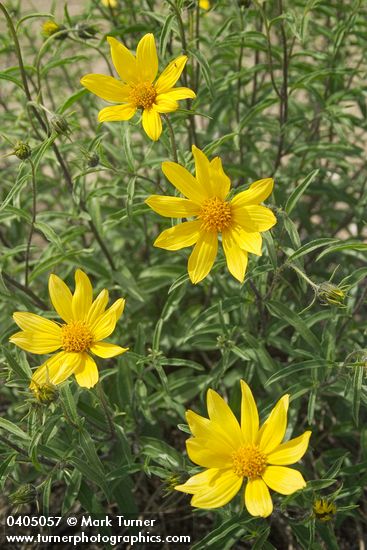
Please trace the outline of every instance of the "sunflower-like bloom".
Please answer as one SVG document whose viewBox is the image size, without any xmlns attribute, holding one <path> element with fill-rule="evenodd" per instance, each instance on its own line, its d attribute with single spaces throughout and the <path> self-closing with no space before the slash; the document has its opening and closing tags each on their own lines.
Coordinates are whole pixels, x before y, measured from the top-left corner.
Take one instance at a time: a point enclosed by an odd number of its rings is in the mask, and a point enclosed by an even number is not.
<svg viewBox="0 0 367 550">
<path fill-rule="evenodd" d="M 138 109 L 142 109 L 142 122 L 144 130 L 151 139 L 155 141 L 159 139 L 162 131 L 162 123 L 160 114 L 175 111 L 178 107 L 178 100 L 197 97 L 193 91 L 185 87 L 174 87 L 182 72 L 187 61 L 187 56 L 183 55 L 178 57 L 170 63 L 155 82 L 158 70 L 158 60 L 154 38 L 153 34 L 146 34 L 138 44 L 135 57 L 122 43 L 112 37 L 107 37 L 111 50 L 112 61 L 121 80 L 109 76 L 97 74 L 88 74 L 81 79 L 81 84 L 96 95 L 107 101 L 120 104 L 102 109 L 99 113 L 98 118 L 99 122 L 130 120 Z"/>
<path fill-rule="evenodd" d="M 207 10 L 210 9 L 210 1 L 208 0 L 199 0 L 199 4 L 200 8 Z"/>
<path fill-rule="evenodd" d="M 102 0 L 102 3 L 104 6 L 113 8 L 117 7 L 118 3 L 117 0 Z"/>
<path fill-rule="evenodd" d="M 225 401 L 214 391 L 209 389 L 207 395 L 207 404 L 209 419 L 202 417 L 190 410 L 185 414 L 193 437 L 187 440 L 187 452 L 192 461 L 207 469 L 193 476 L 184 484 L 176 486 L 176 490 L 193 495 L 191 502 L 192 506 L 205 509 L 218 508 L 228 503 L 240 490 L 245 479 L 247 480 L 244 492 L 245 505 L 251 515 L 265 517 L 272 513 L 273 506 L 268 487 L 281 494 L 288 495 L 303 488 L 306 484 L 300 472 L 287 466 L 300 460 L 307 448 L 311 432 L 307 431 L 295 439 L 282 443 L 286 431 L 289 396 L 285 395 L 278 402 L 265 422 L 260 429 L 258 411 L 251 390 L 245 382 L 241 381 L 242 400 L 241 409 L 241 426 Z"/>
<path fill-rule="evenodd" d="M 89 352 L 103 358 L 110 358 L 123 353 L 129 349 L 113 344 L 102 341 L 113 333 L 118 320 L 123 312 L 125 300 L 121 298 L 116 301 L 106 311 L 109 295 L 106 289 L 102 290 L 94 301 L 92 285 L 87 275 L 78 268 L 75 273 L 75 291 L 73 295 L 66 285 L 58 276 L 51 274 L 49 278 L 49 292 L 51 301 L 55 310 L 64 322 L 58 323 L 29 312 L 15 312 L 12 317 L 21 330 L 10 337 L 10 341 L 27 352 L 38 354 L 48 354 L 63 349 L 39 366 L 33 375 L 30 387 L 33 391 L 47 383 L 58 385 L 74 373 L 78 384 L 83 387 L 90 388 L 98 382 L 99 376 L 96 364 Z"/>
<path fill-rule="evenodd" d="M 277 222 L 271 210 L 258 204 L 271 194 L 274 181 L 270 178 L 256 181 L 246 190 L 238 194 L 229 201 L 228 196 L 231 185 L 228 176 L 224 173 L 220 158 L 216 157 L 210 162 L 202 151 L 193 145 L 192 150 L 196 167 L 196 179 L 185 168 L 174 162 L 162 162 L 162 170 L 167 178 L 186 198 L 152 195 L 145 202 L 160 215 L 172 218 L 195 218 L 194 220 L 184 222 L 162 232 L 154 242 L 154 246 L 173 251 L 195 245 L 188 261 L 188 272 L 192 283 L 196 284 L 206 277 L 210 271 L 217 255 L 218 245 L 218 234 L 220 234 L 229 272 L 239 281 L 243 283 L 248 261 L 248 251 L 257 255 L 262 255 L 262 239 L 260 232 L 268 230 Z"/>
</svg>

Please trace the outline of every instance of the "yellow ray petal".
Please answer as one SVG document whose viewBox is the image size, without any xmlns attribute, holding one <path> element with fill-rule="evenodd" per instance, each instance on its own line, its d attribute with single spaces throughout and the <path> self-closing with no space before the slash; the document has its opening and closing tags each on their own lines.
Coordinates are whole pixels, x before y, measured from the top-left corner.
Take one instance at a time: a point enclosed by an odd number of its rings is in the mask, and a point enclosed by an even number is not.
<svg viewBox="0 0 367 550">
<path fill-rule="evenodd" d="M 246 444 L 255 443 L 256 441 L 257 435 L 259 428 L 259 417 L 257 407 L 251 390 L 247 384 L 241 379 L 241 391 L 242 395 L 241 406 L 241 428 L 244 440 Z"/>
<path fill-rule="evenodd" d="M 254 232 L 267 231 L 277 223 L 276 217 L 270 209 L 266 207 L 253 205 L 240 207 L 233 205 L 233 201 L 231 201 L 231 206 L 233 222 L 241 226 L 246 232 Z"/>
<path fill-rule="evenodd" d="M 72 300 L 72 304 L 73 318 L 81 321 L 86 319 L 87 315 L 92 304 L 93 296 L 93 291 L 91 283 L 89 278 L 81 269 L 77 269 L 75 273 L 75 291 Z"/>
<path fill-rule="evenodd" d="M 201 492 L 196 492 L 192 498 L 191 503 L 192 506 L 200 508 L 209 509 L 217 508 L 225 505 L 237 494 L 241 487 L 242 483 L 242 478 L 240 478 L 234 473 L 232 469 L 220 470 L 217 476 L 212 480 L 212 484 L 207 486 Z"/>
<path fill-rule="evenodd" d="M 262 476 L 265 483 L 273 490 L 281 494 L 286 495 L 292 494 L 296 491 L 305 487 L 306 483 L 301 473 L 294 469 L 281 466 L 268 466 Z"/>
<path fill-rule="evenodd" d="M 159 94 L 167 92 L 175 85 L 181 74 L 184 68 L 187 61 L 187 56 L 183 55 L 178 57 L 171 62 L 169 64 L 159 77 L 155 85 L 157 93 Z"/>
<path fill-rule="evenodd" d="M 210 163 L 203 151 L 202 151 L 194 145 L 192 147 L 192 153 L 195 161 L 196 177 L 200 187 L 205 195 L 209 198 L 215 196 L 215 193 L 211 185 L 210 176 Z"/>
<path fill-rule="evenodd" d="M 92 304 L 89 310 L 86 319 L 86 323 L 91 326 L 92 326 L 97 319 L 103 314 L 107 305 L 109 297 L 109 292 L 104 288 L 99 294 Z"/>
<path fill-rule="evenodd" d="M 201 233 L 197 242 L 189 258 L 188 265 L 188 271 L 190 279 L 193 284 L 197 284 L 207 276 L 211 269 L 217 256 L 218 242 L 217 233 L 213 231 L 206 231 Z M 189 223 L 195 223 L 194 221 Z"/>
<path fill-rule="evenodd" d="M 107 101 L 118 103 L 128 102 L 130 87 L 110 76 L 98 74 L 88 74 L 80 79 L 81 84 L 87 89 L 99 97 Z"/>
<path fill-rule="evenodd" d="M 24 331 L 36 332 L 49 333 L 51 337 L 61 339 L 61 327 L 51 320 L 45 319 L 38 315 L 32 313 L 26 312 L 16 312 L 13 314 L 13 318 L 17 325 Z"/>
<path fill-rule="evenodd" d="M 131 119 L 134 115 L 136 111 L 136 107 L 132 105 L 127 103 L 122 105 L 117 105 L 106 107 L 99 111 L 98 118 L 98 122 L 105 122 L 114 121 L 127 120 Z"/>
<path fill-rule="evenodd" d="M 179 105 L 175 99 L 169 94 L 161 94 L 156 97 L 154 104 L 154 110 L 159 113 L 165 113 L 174 112 L 179 106 Z"/>
<path fill-rule="evenodd" d="M 162 123 L 161 118 L 159 114 L 156 110 L 152 108 L 153 109 L 143 109 L 142 120 L 143 127 L 148 137 L 154 141 L 158 140 L 162 132 Z"/>
<path fill-rule="evenodd" d="M 168 250 L 178 250 L 195 244 L 199 237 L 200 233 L 201 221 L 188 221 L 190 222 L 185 222 L 165 230 L 158 236 L 154 243 L 154 246 Z"/>
<path fill-rule="evenodd" d="M 248 481 L 245 490 L 245 504 L 248 511 L 251 515 L 256 516 L 265 517 L 269 516 L 272 512 L 273 506 L 270 494 L 268 489 L 264 481 L 260 478 L 256 478 Z"/>
<path fill-rule="evenodd" d="M 226 426 L 217 421 L 217 422 L 204 418 L 190 410 L 186 412 L 186 418 L 192 433 L 196 438 L 206 440 L 208 448 L 217 448 L 217 451 L 222 454 L 232 455 L 234 448 L 233 438 L 228 431 Z"/>
<path fill-rule="evenodd" d="M 223 230 L 222 235 L 222 240 L 223 248 L 226 258 L 227 265 L 230 272 L 239 282 L 243 283 L 247 267 L 248 261 L 248 256 L 247 252 L 241 249 L 238 244 L 233 234 L 232 230 L 228 229 L 229 230 Z"/>
<path fill-rule="evenodd" d="M 54 352 L 61 347 L 61 336 L 51 335 L 50 333 L 46 332 L 21 331 L 16 333 L 9 338 L 9 341 L 26 351 L 37 354 L 45 354 Z"/>
<path fill-rule="evenodd" d="M 236 240 L 241 249 L 254 254 L 261 256 L 262 254 L 262 237 L 260 233 L 256 232 L 250 233 L 246 231 L 239 226 L 234 226 L 232 230 L 233 232 L 233 236 Z"/>
<path fill-rule="evenodd" d="M 289 396 L 287 393 L 279 400 L 271 412 L 268 418 L 259 432 L 258 437 L 258 442 L 261 452 L 268 454 L 275 450 L 284 438 L 287 422 L 287 414 L 289 402 Z"/>
<path fill-rule="evenodd" d="M 211 389 L 209 389 L 207 393 L 207 407 L 210 420 L 224 428 L 233 449 L 237 450 L 244 442 L 240 426 L 235 416 L 227 403 L 218 393 Z"/>
<path fill-rule="evenodd" d="M 216 196 L 224 201 L 229 192 L 231 184 L 229 177 L 225 173 L 222 166 L 222 162 L 219 157 L 215 157 L 210 164 L 210 175 L 212 183 L 212 187 L 215 195 Z"/>
<path fill-rule="evenodd" d="M 230 453 L 226 452 L 220 445 L 218 445 L 215 439 L 195 438 L 191 438 L 186 441 L 187 452 L 190 459 L 194 463 L 207 468 L 219 468 L 224 469 L 232 467 L 233 460 Z"/>
<path fill-rule="evenodd" d="M 32 377 L 30 388 L 34 388 L 36 384 L 41 385 L 47 383 L 51 383 L 56 385 L 61 383 L 73 374 L 73 373 L 80 364 L 81 354 L 77 353 L 69 353 L 62 351 L 55 355 L 49 359 L 39 367 L 37 368 Z"/>
<path fill-rule="evenodd" d="M 90 388 L 94 386 L 98 382 L 99 376 L 98 369 L 96 364 L 93 358 L 86 353 L 82 353 L 79 367 L 76 370 L 74 374 L 77 382 L 81 387 Z"/>
<path fill-rule="evenodd" d="M 162 162 L 162 171 L 170 182 L 187 198 L 200 205 L 209 197 L 208 193 L 190 173 L 182 166 L 176 163 L 169 161 Z"/>
<path fill-rule="evenodd" d="M 103 315 L 99 317 L 91 329 L 93 334 L 93 339 L 95 343 L 106 338 L 111 335 L 115 328 L 117 320 L 115 311 L 110 309 L 106 311 Z"/>
<path fill-rule="evenodd" d="M 158 60 L 154 38 L 152 33 L 147 34 L 139 41 L 136 52 L 136 60 L 137 68 L 139 75 L 139 79 L 143 82 L 147 82 L 152 83 L 156 77 L 158 70 Z"/>
<path fill-rule="evenodd" d="M 108 35 L 107 40 L 111 49 L 111 55 L 113 63 L 121 79 L 125 82 L 130 83 L 134 83 L 138 82 L 138 78 L 137 65 L 136 60 L 134 56 L 124 45 L 113 37 Z"/>
<path fill-rule="evenodd" d="M 214 479 L 218 476 L 219 470 L 217 469 L 209 469 L 194 475 L 188 479 L 185 483 L 175 486 L 176 490 L 189 494 L 196 494 L 194 493 L 205 491 L 208 486 L 212 485 Z"/>
<path fill-rule="evenodd" d="M 121 316 L 122 315 L 125 308 L 126 300 L 123 298 L 119 298 L 114 302 L 106 312 L 114 312 L 116 316 L 116 321 L 118 321 Z"/>
<path fill-rule="evenodd" d="M 310 431 L 306 431 L 302 435 L 288 441 L 280 445 L 276 448 L 268 456 L 268 463 L 276 465 L 288 465 L 293 464 L 299 461 L 302 457 L 306 451 L 308 446 L 310 437 L 312 432 Z"/>
<path fill-rule="evenodd" d="M 200 212 L 200 207 L 190 200 L 177 197 L 153 195 L 144 201 L 154 210 L 154 211 L 163 216 L 173 218 L 179 218 L 197 216 Z"/>
<path fill-rule="evenodd" d="M 68 323 L 73 320 L 72 305 L 71 307 L 72 299 L 72 294 L 70 290 L 67 286 L 57 275 L 51 274 L 49 280 L 48 287 L 51 301 L 53 306 L 55 310 L 58 314 L 64 321 Z"/>
<path fill-rule="evenodd" d="M 104 313 L 103 311 L 101 315 L 95 317 L 94 323 L 90 325 L 90 328 L 93 333 L 95 332 L 96 328 L 100 323 L 105 323 L 101 320 L 104 318 L 108 321 L 110 314 L 115 315 L 115 320 L 117 324 L 117 322 L 121 316 L 124 310 L 126 301 L 122 298 L 118 298 Z M 95 340 L 101 340 L 107 337 L 106 335 L 102 338 L 96 338 L 95 336 Z"/>
<path fill-rule="evenodd" d="M 265 200 L 271 193 L 273 189 L 274 183 L 272 178 L 265 178 L 252 183 L 248 189 L 236 195 L 232 200 L 232 204 L 240 208 L 244 206 L 251 205 L 257 205 Z"/>
<path fill-rule="evenodd" d="M 196 95 L 194 91 L 186 87 L 176 87 L 166 91 L 164 95 L 167 96 L 176 101 L 184 99 L 191 99 L 196 98 Z"/>
<path fill-rule="evenodd" d="M 96 355 L 103 358 L 111 358 L 126 352 L 129 348 L 123 348 L 117 345 L 111 343 L 103 342 L 99 342 L 90 347 L 90 351 Z"/>
</svg>

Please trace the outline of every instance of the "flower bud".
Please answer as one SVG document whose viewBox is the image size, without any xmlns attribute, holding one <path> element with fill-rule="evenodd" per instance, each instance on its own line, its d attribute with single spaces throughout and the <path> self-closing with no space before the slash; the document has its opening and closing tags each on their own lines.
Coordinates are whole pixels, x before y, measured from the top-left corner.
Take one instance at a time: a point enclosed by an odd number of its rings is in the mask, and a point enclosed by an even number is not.
<svg viewBox="0 0 367 550">
<path fill-rule="evenodd" d="M 44 405 L 48 405 L 57 400 L 59 395 L 59 390 L 58 392 L 57 386 L 50 383 L 39 384 L 34 384 L 31 389 L 36 400 L 40 403 Z"/>
<path fill-rule="evenodd" d="M 42 28 L 42 34 L 47 38 L 66 29 L 64 25 L 60 25 L 55 22 L 56 21 L 50 20 L 48 20 L 43 23 Z M 54 38 L 57 40 L 63 40 L 68 37 L 67 36 L 68 34 L 66 30 L 65 32 L 61 33 L 57 36 Z"/>
<path fill-rule="evenodd" d="M 317 286 L 317 295 L 321 304 L 326 305 L 335 305 L 341 307 L 345 307 L 344 301 L 346 296 L 345 288 L 340 287 L 332 283 L 328 282 L 324 282 Z"/>
<path fill-rule="evenodd" d="M 9 495 L 9 500 L 13 505 L 18 506 L 34 502 L 37 494 L 35 489 L 32 485 L 28 484 L 24 484 L 17 489 Z"/>
<path fill-rule="evenodd" d="M 314 501 L 313 507 L 313 511 L 314 517 L 320 521 L 325 522 L 330 521 L 336 513 L 337 509 L 336 510 L 336 505 L 332 502 L 325 499 L 318 499 Z"/>
<path fill-rule="evenodd" d="M 164 495 L 167 496 L 171 493 L 175 491 L 176 484 L 177 485 L 181 483 L 181 476 L 177 474 L 170 474 L 164 481 L 164 488 L 163 486 Z"/>
<path fill-rule="evenodd" d="M 31 149 L 28 144 L 28 143 L 20 141 L 18 141 L 15 146 L 14 149 L 13 154 L 19 158 L 20 160 L 24 160 L 28 159 L 31 155 Z"/>
<path fill-rule="evenodd" d="M 92 168 L 97 166 L 99 163 L 99 156 L 96 152 L 92 152 L 87 154 L 87 162 L 88 166 Z"/>
<path fill-rule="evenodd" d="M 116 0 L 102 0 L 102 4 L 107 7 L 113 8 L 117 7 L 118 3 L 118 1 Z"/>
<path fill-rule="evenodd" d="M 60 135 L 66 134 L 70 131 L 69 125 L 65 117 L 59 115 L 55 115 L 51 118 L 50 122 L 53 129 L 56 133 Z"/>
<path fill-rule="evenodd" d="M 87 40 L 90 39 L 94 38 L 98 31 L 95 27 L 90 25 L 84 24 L 79 24 L 75 27 L 77 27 L 77 33 L 79 37 L 79 38 Z"/>
</svg>

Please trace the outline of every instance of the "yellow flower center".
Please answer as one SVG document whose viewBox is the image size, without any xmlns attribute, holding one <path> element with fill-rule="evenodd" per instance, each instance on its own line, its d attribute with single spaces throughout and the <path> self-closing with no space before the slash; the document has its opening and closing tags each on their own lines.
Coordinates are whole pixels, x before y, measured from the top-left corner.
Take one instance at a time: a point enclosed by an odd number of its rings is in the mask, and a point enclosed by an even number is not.
<svg viewBox="0 0 367 550">
<path fill-rule="evenodd" d="M 62 325 L 62 346 L 65 351 L 70 352 L 83 352 L 89 349 L 93 342 L 93 337 L 91 332 L 87 324 L 83 321 L 73 321 L 68 324 Z"/>
<path fill-rule="evenodd" d="M 130 102 L 138 108 L 149 109 L 151 108 L 156 98 L 157 94 L 156 90 L 153 84 L 145 82 L 134 85 L 130 93 L 129 98 Z"/>
<path fill-rule="evenodd" d="M 239 448 L 237 451 L 232 454 L 233 464 L 232 466 L 235 474 L 239 477 L 247 477 L 251 479 L 259 477 L 263 474 L 267 464 L 267 457 L 259 449 L 256 445 L 248 445 Z"/>
<path fill-rule="evenodd" d="M 231 222 L 231 207 L 229 202 L 222 201 L 220 198 L 215 197 L 207 200 L 203 203 L 202 208 L 200 212 L 199 217 L 202 221 L 202 227 L 206 230 L 215 230 L 220 232 L 224 229 L 228 228 Z"/>
</svg>

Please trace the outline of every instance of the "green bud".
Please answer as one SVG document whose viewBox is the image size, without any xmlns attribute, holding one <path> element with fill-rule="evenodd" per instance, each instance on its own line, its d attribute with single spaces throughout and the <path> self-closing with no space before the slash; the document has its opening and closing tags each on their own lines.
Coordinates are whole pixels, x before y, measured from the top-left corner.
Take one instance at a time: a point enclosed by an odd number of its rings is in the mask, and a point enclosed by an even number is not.
<svg viewBox="0 0 367 550">
<path fill-rule="evenodd" d="M 96 152 L 92 152 L 87 154 L 87 163 L 89 167 L 96 167 L 99 163 L 99 156 Z"/>
<path fill-rule="evenodd" d="M 95 27 L 90 25 L 84 24 L 79 24 L 75 26 L 77 27 L 77 33 L 80 38 L 86 40 L 94 38 L 98 31 Z"/>
<path fill-rule="evenodd" d="M 69 125 L 65 117 L 59 115 L 55 115 L 51 118 L 50 122 L 53 129 L 56 133 L 60 135 L 66 134 L 70 131 Z"/>
<path fill-rule="evenodd" d="M 170 494 L 175 491 L 175 487 L 181 483 L 180 475 L 176 474 L 172 474 L 164 480 L 164 484 L 163 489 L 165 496 L 168 496 Z"/>
<path fill-rule="evenodd" d="M 9 500 L 13 505 L 18 506 L 30 503 L 34 501 L 37 495 L 35 488 L 29 484 L 24 484 L 17 489 L 9 495 Z"/>
<path fill-rule="evenodd" d="M 316 499 L 313 505 L 313 511 L 314 517 L 320 521 L 325 522 L 330 521 L 336 513 L 337 509 L 334 503 L 325 499 Z"/>
<path fill-rule="evenodd" d="M 321 304 L 326 305 L 335 305 L 341 307 L 345 307 L 344 301 L 346 296 L 345 288 L 340 287 L 332 283 L 328 282 L 325 282 L 320 284 L 317 288 L 317 295 Z"/>
<path fill-rule="evenodd" d="M 41 385 L 34 383 L 31 389 L 36 400 L 40 403 L 44 405 L 48 405 L 53 402 L 57 400 L 59 396 L 59 392 L 56 386 L 50 383 L 45 383 Z"/>
<path fill-rule="evenodd" d="M 48 20 L 43 23 L 42 28 L 42 34 L 47 38 L 57 33 L 67 28 L 63 25 L 58 25 L 55 21 L 51 20 Z M 66 31 L 62 33 L 55 37 L 56 40 L 63 40 L 67 38 L 68 32 Z"/>
<path fill-rule="evenodd" d="M 27 143 L 20 141 L 18 141 L 15 146 L 14 149 L 13 154 L 19 158 L 20 160 L 24 160 L 28 159 L 31 155 L 31 149 Z"/>
</svg>

